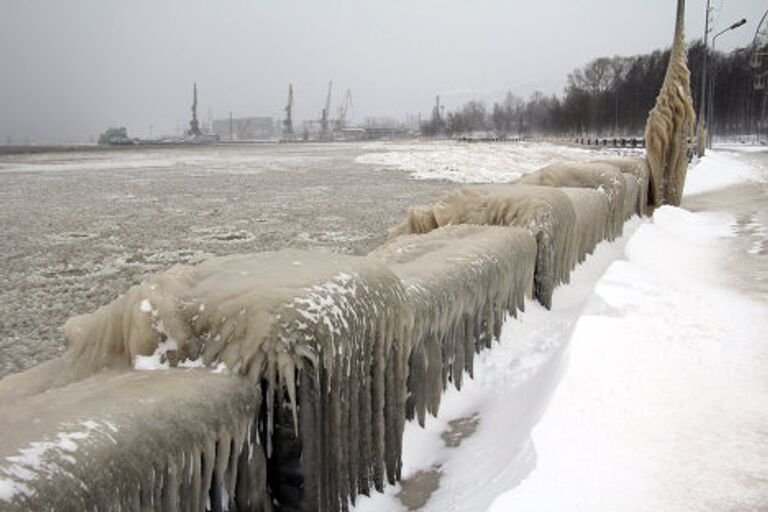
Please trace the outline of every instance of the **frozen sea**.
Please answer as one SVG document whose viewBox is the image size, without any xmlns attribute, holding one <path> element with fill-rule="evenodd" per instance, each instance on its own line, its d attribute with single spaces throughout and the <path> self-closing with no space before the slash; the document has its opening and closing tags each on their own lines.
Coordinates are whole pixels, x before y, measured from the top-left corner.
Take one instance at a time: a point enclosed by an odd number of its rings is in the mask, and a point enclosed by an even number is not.
<svg viewBox="0 0 768 512">
<path fill-rule="evenodd" d="M 594 154 L 584 149 L 537 143 L 473 144 L 444 142 L 402 143 L 221 145 L 215 146 L 0 155 L 0 376 L 17 372 L 60 354 L 65 346 L 61 327 L 69 316 L 90 312 L 110 301 L 150 275 L 179 263 L 194 263 L 213 255 L 275 250 L 288 247 L 365 254 L 383 241 L 388 228 L 404 221 L 409 206 L 431 202 L 461 182 L 509 181 L 557 159 L 585 159 Z"/>
</svg>

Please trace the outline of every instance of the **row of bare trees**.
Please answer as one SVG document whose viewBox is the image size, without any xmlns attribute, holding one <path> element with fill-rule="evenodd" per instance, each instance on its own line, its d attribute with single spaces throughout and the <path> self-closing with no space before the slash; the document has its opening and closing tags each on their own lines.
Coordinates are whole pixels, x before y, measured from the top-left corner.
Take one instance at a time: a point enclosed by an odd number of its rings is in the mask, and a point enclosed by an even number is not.
<svg viewBox="0 0 768 512">
<path fill-rule="evenodd" d="M 534 93 L 527 101 L 510 92 L 503 101 L 494 103 L 490 110 L 480 101 L 471 101 L 454 111 L 443 114 L 435 108 L 430 119 L 421 126 L 423 134 L 453 136 L 482 131 L 492 131 L 501 135 L 537 135 L 546 134 L 569 135 L 641 135 L 649 112 L 653 106 L 664 76 L 669 58 L 669 50 L 658 50 L 649 54 L 627 57 L 618 56 L 598 58 L 567 75 L 567 84 L 561 96 Z M 763 93 L 753 89 L 753 74 L 750 64 L 751 48 L 743 48 L 727 54 L 722 53 L 710 54 L 711 72 L 715 78 L 714 108 L 716 113 L 714 130 L 720 135 L 735 133 L 743 134 L 756 132 L 763 109 Z M 700 40 L 689 46 L 688 57 L 694 103 L 697 113 L 701 94 L 701 76 L 704 48 Z"/>
</svg>

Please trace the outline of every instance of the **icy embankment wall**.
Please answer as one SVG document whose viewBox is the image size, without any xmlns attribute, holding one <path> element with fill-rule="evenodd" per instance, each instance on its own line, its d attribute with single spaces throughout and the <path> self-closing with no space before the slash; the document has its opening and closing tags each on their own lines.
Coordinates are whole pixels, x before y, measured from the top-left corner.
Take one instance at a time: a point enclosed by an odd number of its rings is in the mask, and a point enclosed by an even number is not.
<svg viewBox="0 0 768 512">
<path fill-rule="evenodd" d="M 94 313 L 71 319 L 65 327 L 71 348 L 61 359 L 0 381 L 0 456 L 0 500 L 14 509 L 43 508 L 53 503 L 106 510 L 137 507 L 162 509 L 345 510 L 354 497 L 400 478 L 402 434 L 406 415 L 423 421 L 426 413 L 437 414 L 442 393 L 450 381 L 459 388 L 465 371 L 471 375 L 474 353 L 491 345 L 506 315 L 521 310 L 526 293 L 549 305 L 554 287 L 568 281 L 571 269 L 603 239 L 617 235 L 615 216 L 638 210 L 643 166 L 603 164 L 564 169 L 545 169 L 549 186 L 517 184 L 477 186 L 459 190 L 434 205 L 411 211 L 411 222 L 382 247 L 367 257 L 288 251 L 214 258 L 195 266 L 178 266 L 147 281 Z M 42 427 L 24 428 L 37 419 Z"/>
</svg>

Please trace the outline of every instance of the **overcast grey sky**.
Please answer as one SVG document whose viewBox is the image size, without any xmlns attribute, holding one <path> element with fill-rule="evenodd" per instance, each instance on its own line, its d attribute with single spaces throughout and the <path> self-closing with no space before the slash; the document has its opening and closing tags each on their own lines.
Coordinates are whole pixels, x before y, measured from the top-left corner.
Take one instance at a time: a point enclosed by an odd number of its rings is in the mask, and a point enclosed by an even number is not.
<svg viewBox="0 0 768 512">
<path fill-rule="evenodd" d="M 547 93 L 561 93 L 568 72 L 601 55 L 634 55 L 670 45 L 676 0 L 218 0 L 0 0 L 0 144 L 9 136 L 20 142 L 25 136 L 40 143 L 85 140 L 112 125 L 125 125 L 132 136 L 146 136 L 151 123 L 154 134 L 174 132 L 176 126 L 187 126 L 192 81 L 199 83 L 201 121 L 212 111 L 214 117 L 266 115 L 280 117 L 289 82 L 294 84 L 296 119 L 317 118 L 323 105 L 329 78 L 333 80 L 336 101 L 347 87 L 352 90 L 355 120 L 371 116 L 403 117 L 407 113 L 428 115 L 436 94 L 441 94 L 450 108 L 474 96 L 491 102 L 510 90 L 526 97 L 537 88 Z M 768 2 L 761 0 L 712 0 L 716 30 L 746 16 L 749 24 L 718 39 L 718 48 L 726 50 L 749 44 Z M 686 36 L 689 40 L 703 36 L 705 0 L 687 0 Z"/>
</svg>

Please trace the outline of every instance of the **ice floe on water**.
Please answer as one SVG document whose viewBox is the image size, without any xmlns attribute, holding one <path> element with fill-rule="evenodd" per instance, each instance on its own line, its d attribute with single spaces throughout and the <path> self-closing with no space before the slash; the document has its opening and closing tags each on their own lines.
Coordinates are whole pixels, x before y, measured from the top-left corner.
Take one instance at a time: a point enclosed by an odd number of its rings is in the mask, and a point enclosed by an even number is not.
<svg viewBox="0 0 768 512">
<path fill-rule="evenodd" d="M 379 166 L 386 169 L 406 171 L 415 179 L 439 179 L 462 183 L 501 183 L 514 181 L 523 175 L 557 161 L 585 161 L 596 158 L 597 151 L 573 146 L 542 142 L 489 143 L 464 143 L 447 141 L 381 146 L 381 150 L 364 154 L 356 158 L 357 163 Z M 370 144 L 369 149 L 376 149 L 380 146 Z M 616 152 L 605 150 L 606 154 L 616 154 Z"/>
</svg>

